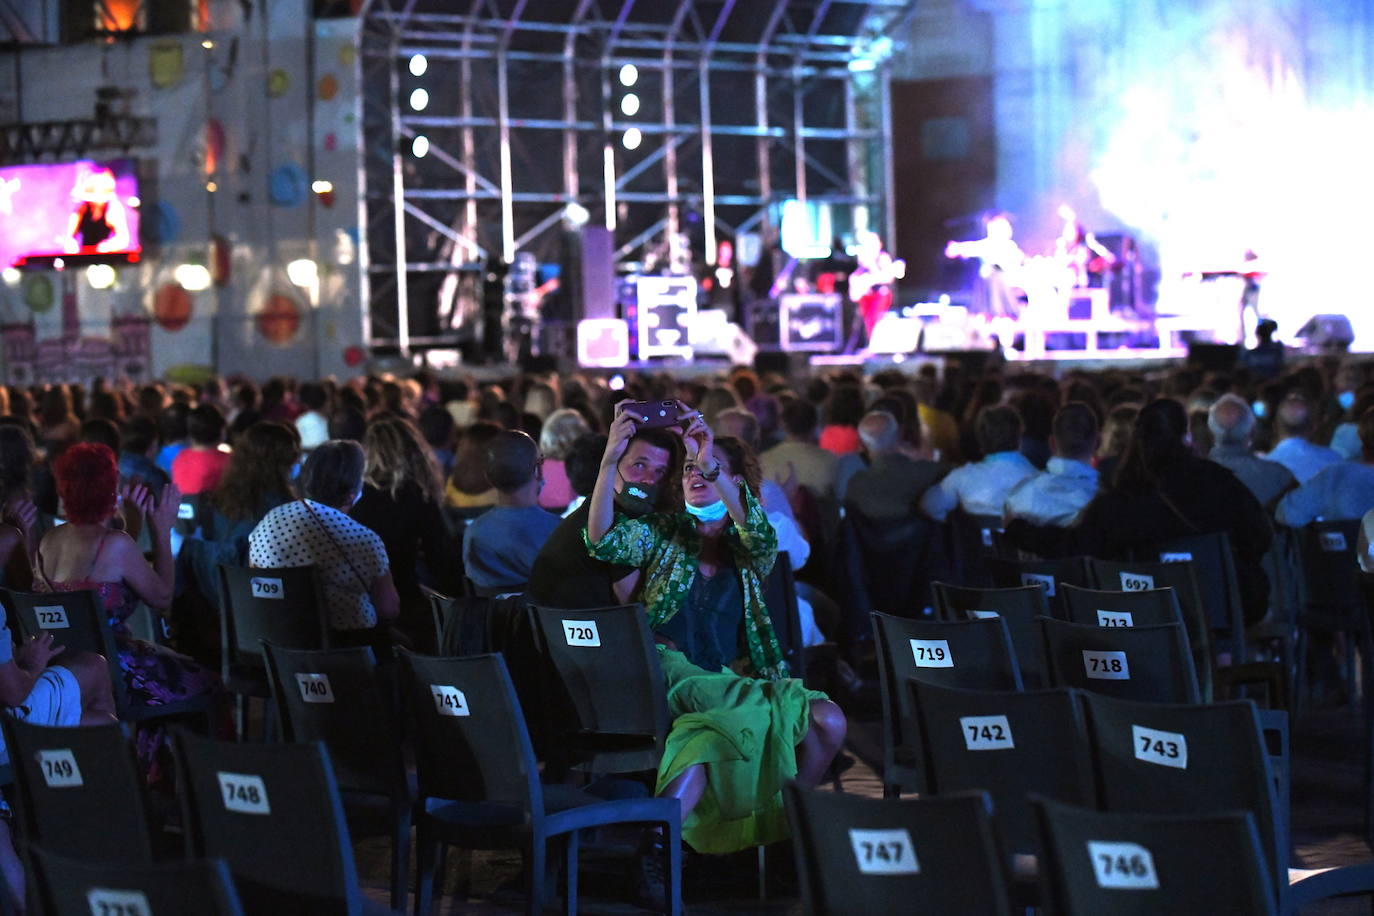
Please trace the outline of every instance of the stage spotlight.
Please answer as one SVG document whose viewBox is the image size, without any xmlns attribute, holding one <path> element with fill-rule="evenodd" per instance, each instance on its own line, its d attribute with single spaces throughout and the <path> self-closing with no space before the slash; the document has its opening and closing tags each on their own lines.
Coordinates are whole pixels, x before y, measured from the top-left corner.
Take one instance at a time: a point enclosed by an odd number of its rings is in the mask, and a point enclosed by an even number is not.
<svg viewBox="0 0 1374 916">
<path fill-rule="evenodd" d="M 641 145 L 643 137 L 640 129 L 636 127 L 630 127 L 624 133 L 622 139 L 622 144 L 625 149 L 633 151 Z"/>
<path fill-rule="evenodd" d="M 317 282 L 318 276 L 318 267 L 315 261 L 307 258 L 290 261 L 286 267 L 288 279 L 297 286 L 308 288 Z"/>
<path fill-rule="evenodd" d="M 635 85 L 638 77 L 638 68 L 633 64 L 627 63 L 620 68 L 618 76 L 622 86 L 629 87 Z"/>
<path fill-rule="evenodd" d="M 409 61 L 409 72 L 414 76 L 418 77 L 423 75 L 427 70 L 428 63 L 426 57 L 422 54 L 414 54 Z"/>
<path fill-rule="evenodd" d="M 22 274 L 19 268 L 12 267 L 6 267 L 0 275 L 3 279 L 4 283 L 10 286 L 17 285 L 22 278 Z"/>
<path fill-rule="evenodd" d="M 621 99 L 621 111 L 626 116 L 634 116 L 640 111 L 640 99 L 635 93 L 628 93 Z"/>
<path fill-rule="evenodd" d="M 317 180 L 312 182 L 311 189 L 313 193 L 320 194 L 326 194 L 333 191 L 333 187 L 332 182 L 325 180 Z"/>
<path fill-rule="evenodd" d="M 584 226 L 589 222 L 591 214 L 584 206 L 576 202 L 570 202 L 564 207 L 563 218 L 572 228 L 580 228 Z"/>
<path fill-rule="evenodd" d="M 423 111 L 427 106 L 429 102 L 429 93 L 423 88 L 416 88 L 411 94 L 409 100 L 411 108 L 416 111 Z"/>
<path fill-rule="evenodd" d="M 116 282 L 116 272 L 110 264 L 94 264 L 87 267 L 86 276 L 87 280 L 91 287 L 98 290 L 105 290 L 111 288 Z"/>
<path fill-rule="evenodd" d="M 417 135 L 412 142 L 412 153 L 417 158 L 423 158 L 428 154 L 430 143 L 428 139 L 425 135 Z"/>
<path fill-rule="evenodd" d="M 870 72 L 876 70 L 877 62 L 871 58 L 865 57 L 857 57 L 847 61 L 847 67 L 850 72 L 858 73 L 861 72 Z"/>
<path fill-rule="evenodd" d="M 204 265 L 187 263 L 179 265 L 173 270 L 173 275 L 178 284 L 188 291 L 196 292 L 208 289 L 213 281 L 209 270 Z"/>
</svg>

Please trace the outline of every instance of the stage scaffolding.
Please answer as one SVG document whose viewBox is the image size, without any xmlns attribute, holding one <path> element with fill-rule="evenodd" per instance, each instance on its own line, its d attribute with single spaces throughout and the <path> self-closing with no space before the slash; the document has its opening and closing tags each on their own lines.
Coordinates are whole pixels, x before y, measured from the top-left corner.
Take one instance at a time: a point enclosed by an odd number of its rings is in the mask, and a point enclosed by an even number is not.
<svg viewBox="0 0 1374 916">
<path fill-rule="evenodd" d="M 886 35 L 911 11 L 915 0 L 371 0 L 362 14 L 360 35 L 363 101 L 362 222 L 367 335 L 374 348 L 409 355 L 413 348 L 451 345 L 481 335 L 483 290 L 523 250 L 554 261 L 579 220 L 611 230 L 617 264 L 641 262 L 685 236 L 699 259 L 713 263 L 718 240 L 752 232 L 772 242 L 779 203 L 788 198 L 866 208 L 869 224 L 891 240 L 893 233 Z M 620 79 L 627 63 L 638 72 L 632 86 Z M 425 89 L 429 102 L 417 110 L 411 94 Z M 632 150 L 624 140 L 633 127 L 643 141 Z M 416 157 L 417 137 L 428 152 Z"/>
</svg>

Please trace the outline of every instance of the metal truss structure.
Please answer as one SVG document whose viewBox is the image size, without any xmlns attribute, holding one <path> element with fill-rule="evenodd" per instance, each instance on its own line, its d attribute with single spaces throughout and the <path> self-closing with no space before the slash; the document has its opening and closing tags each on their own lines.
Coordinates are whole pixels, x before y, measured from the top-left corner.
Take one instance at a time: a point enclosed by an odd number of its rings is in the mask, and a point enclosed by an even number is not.
<svg viewBox="0 0 1374 916">
<path fill-rule="evenodd" d="M 86 155 L 98 152 L 122 151 L 126 153 L 135 148 L 151 146 L 157 142 L 156 119 L 112 115 L 96 120 L 73 120 L 30 123 L 0 126 L 0 165 Z"/>
<path fill-rule="evenodd" d="M 861 209 L 867 224 L 892 237 L 890 139 L 886 66 L 887 34 L 912 11 L 910 0 L 369 0 L 361 16 L 364 257 L 370 341 L 375 347 L 409 349 L 480 332 L 480 284 L 524 250 L 554 261 L 566 232 L 587 219 L 612 231 L 617 263 L 646 262 L 683 239 L 708 263 L 714 263 L 718 241 L 753 232 L 769 243 L 776 237 L 779 203 L 790 198 Z"/>
</svg>

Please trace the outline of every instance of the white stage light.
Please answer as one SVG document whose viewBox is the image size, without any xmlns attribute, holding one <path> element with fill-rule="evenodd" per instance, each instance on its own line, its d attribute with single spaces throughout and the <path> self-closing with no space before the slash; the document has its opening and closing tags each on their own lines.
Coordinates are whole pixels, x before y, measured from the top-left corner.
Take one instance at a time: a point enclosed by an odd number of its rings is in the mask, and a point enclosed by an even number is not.
<svg viewBox="0 0 1374 916">
<path fill-rule="evenodd" d="M 417 135 L 412 142 L 412 153 L 417 158 L 423 158 L 428 154 L 430 143 L 427 137 L 423 135 Z"/>
<path fill-rule="evenodd" d="M 11 286 L 17 285 L 22 278 L 22 274 L 19 268 L 12 267 L 6 267 L 0 275 L 3 279 L 4 283 Z"/>
<path fill-rule="evenodd" d="M 326 194 L 333 191 L 333 187 L 332 182 L 325 180 L 317 180 L 312 182 L 311 189 L 313 193 L 320 194 Z"/>
<path fill-rule="evenodd" d="M 622 138 L 622 144 L 625 149 L 633 151 L 641 145 L 643 137 L 641 130 L 636 127 L 631 127 L 626 130 Z"/>
<path fill-rule="evenodd" d="M 590 218 L 590 212 L 582 204 L 575 202 L 570 202 L 565 207 L 563 217 L 572 226 L 578 228 L 586 225 Z"/>
<path fill-rule="evenodd" d="M 631 117 L 637 114 L 640 109 L 640 99 L 635 93 L 629 93 L 622 98 L 621 103 L 621 110 L 624 115 Z"/>
<path fill-rule="evenodd" d="M 116 272 L 110 264 L 94 264 L 87 267 L 86 276 L 87 280 L 91 287 L 98 290 L 105 290 L 111 288 L 116 282 Z"/>
<path fill-rule="evenodd" d="M 308 288 L 318 281 L 318 267 L 315 261 L 307 258 L 290 261 L 286 267 L 288 279 L 297 286 Z"/>
<path fill-rule="evenodd" d="M 627 63 L 621 67 L 618 74 L 621 85 L 627 87 L 633 86 L 637 82 L 638 76 L 638 68 L 633 64 Z"/>
<path fill-rule="evenodd" d="M 178 284 L 188 291 L 196 292 L 208 289 L 212 282 L 212 278 L 208 269 L 204 265 L 187 263 L 177 266 L 174 270 L 173 274 Z"/>
<path fill-rule="evenodd" d="M 414 54 L 409 61 L 409 70 L 412 75 L 418 77 L 423 75 L 427 70 L 428 63 L 426 57 L 422 54 Z"/>
<path fill-rule="evenodd" d="M 409 100 L 411 108 L 416 111 L 423 111 L 427 106 L 429 102 L 429 93 L 423 88 L 417 88 L 411 92 Z"/>
</svg>

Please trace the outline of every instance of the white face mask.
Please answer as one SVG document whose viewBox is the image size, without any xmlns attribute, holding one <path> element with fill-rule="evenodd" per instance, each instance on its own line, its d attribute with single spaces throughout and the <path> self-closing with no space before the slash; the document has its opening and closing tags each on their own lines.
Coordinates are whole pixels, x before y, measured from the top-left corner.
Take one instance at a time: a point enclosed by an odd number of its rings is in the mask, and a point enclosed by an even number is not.
<svg viewBox="0 0 1374 916">
<path fill-rule="evenodd" d="M 685 505 L 686 511 L 696 519 L 703 522 L 711 522 L 718 521 L 724 518 L 728 511 L 726 505 L 723 500 L 718 499 L 714 502 L 704 506 L 696 506 L 689 503 Z"/>
</svg>

